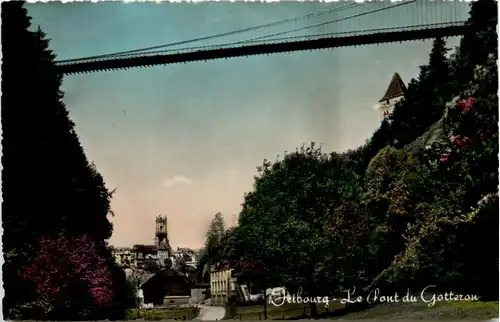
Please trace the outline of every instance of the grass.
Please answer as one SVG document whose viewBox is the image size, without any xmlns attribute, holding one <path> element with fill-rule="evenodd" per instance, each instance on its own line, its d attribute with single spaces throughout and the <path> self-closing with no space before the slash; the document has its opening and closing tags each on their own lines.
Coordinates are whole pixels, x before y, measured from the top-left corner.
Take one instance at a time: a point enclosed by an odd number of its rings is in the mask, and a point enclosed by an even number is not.
<svg viewBox="0 0 500 322">
<path fill-rule="evenodd" d="M 311 309 L 309 303 L 286 303 L 281 306 L 268 305 L 267 319 L 272 320 L 283 320 L 300 317 L 309 317 Z M 263 305 L 245 306 L 237 307 L 233 316 L 227 309 L 225 319 L 250 320 L 264 320 L 264 305 Z M 331 311 L 344 306 L 339 303 L 329 303 L 329 310 Z M 323 303 L 318 303 L 316 306 L 319 313 L 322 313 L 326 311 L 325 307 Z"/>
<path fill-rule="evenodd" d="M 357 320 L 361 319 L 370 320 L 437 320 L 458 320 L 462 319 L 473 320 L 486 320 L 495 318 L 499 318 L 499 302 L 462 301 L 460 302 L 438 302 L 432 307 L 428 307 L 428 303 L 421 302 L 411 303 L 393 303 L 381 304 L 372 308 L 357 312 L 344 315 L 339 317 L 331 318 L 337 320 Z M 303 318 L 308 318 L 310 315 L 310 304 L 285 303 L 282 307 L 268 306 L 268 320 L 279 320 Z M 237 307 L 234 315 L 226 311 L 226 315 L 225 319 L 248 320 L 264 320 L 264 309 L 262 304 L 253 306 Z M 341 309 L 345 305 L 338 303 L 330 303 L 329 308 L 330 312 Z M 323 303 L 317 304 L 318 313 L 325 313 L 325 308 Z"/>
<path fill-rule="evenodd" d="M 199 310 L 200 309 L 193 307 L 187 308 L 177 308 L 163 309 L 153 310 L 155 309 L 147 310 L 143 310 L 135 309 L 129 310 L 127 315 L 126 320 L 132 320 L 139 319 L 148 321 L 171 320 L 192 320 L 198 316 Z"/>
<path fill-rule="evenodd" d="M 392 320 L 457 320 L 461 319 L 474 320 L 485 320 L 499 317 L 499 302 L 462 301 L 460 302 L 438 302 L 434 307 L 428 307 L 427 303 L 420 302 L 414 303 L 398 303 L 382 304 L 367 310 L 349 314 L 333 319 L 340 320 L 357 320 L 361 319 Z"/>
</svg>

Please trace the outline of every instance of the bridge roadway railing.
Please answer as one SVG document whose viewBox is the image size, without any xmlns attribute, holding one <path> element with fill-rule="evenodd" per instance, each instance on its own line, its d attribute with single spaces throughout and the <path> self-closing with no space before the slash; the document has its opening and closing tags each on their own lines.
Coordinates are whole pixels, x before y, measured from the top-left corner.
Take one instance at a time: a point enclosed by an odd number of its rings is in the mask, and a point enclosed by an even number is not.
<svg viewBox="0 0 500 322">
<path fill-rule="evenodd" d="M 56 65 L 63 74 L 86 73 L 98 71 L 139 67 L 226 58 L 275 53 L 317 49 L 397 42 L 444 37 L 457 36 L 462 35 L 465 29 L 465 21 L 460 22 L 442 23 L 425 25 L 355 31 L 336 33 L 329 33 L 312 36 L 304 36 L 270 39 L 242 41 L 227 44 L 182 48 L 136 53 L 96 56 L 95 57 L 56 61 Z"/>
</svg>

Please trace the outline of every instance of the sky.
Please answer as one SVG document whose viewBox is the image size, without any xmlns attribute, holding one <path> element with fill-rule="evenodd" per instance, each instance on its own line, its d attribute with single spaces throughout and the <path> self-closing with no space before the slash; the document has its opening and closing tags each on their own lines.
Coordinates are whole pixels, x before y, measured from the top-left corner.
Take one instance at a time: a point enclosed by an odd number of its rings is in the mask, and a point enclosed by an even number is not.
<svg viewBox="0 0 500 322">
<path fill-rule="evenodd" d="M 168 215 L 169 238 L 172 246 L 198 248 L 203 245 L 207 228 L 215 213 L 222 212 L 228 226 L 235 224 L 245 192 L 251 191 L 256 168 L 265 158 L 275 160 L 277 156 L 312 141 L 322 144 L 324 152 L 353 150 L 365 142 L 380 124 L 380 116 L 373 107 L 383 95 L 394 72 L 398 72 L 406 83 L 418 75 L 419 66 L 427 63 L 433 40 L 427 40 L 247 57 L 66 76 L 63 82 L 64 100 L 89 160 L 94 161 L 110 189 L 118 189 L 112 202 L 114 231 L 110 243 L 116 246 L 153 243 L 156 215 Z M 34 28 L 39 25 L 47 34 L 57 59 L 69 59 L 136 49 L 182 41 L 273 22 L 334 8 L 338 11 L 269 28 L 183 46 L 202 46 L 250 39 L 356 15 L 361 16 L 280 36 L 284 37 L 414 25 L 467 18 L 468 5 L 455 1 L 445 5 L 414 3 L 371 14 L 364 14 L 394 4 L 386 1 L 347 8 L 346 3 L 223 3 L 32 3 L 26 5 Z M 458 38 L 449 38 L 448 47 L 458 45 Z"/>
</svg>

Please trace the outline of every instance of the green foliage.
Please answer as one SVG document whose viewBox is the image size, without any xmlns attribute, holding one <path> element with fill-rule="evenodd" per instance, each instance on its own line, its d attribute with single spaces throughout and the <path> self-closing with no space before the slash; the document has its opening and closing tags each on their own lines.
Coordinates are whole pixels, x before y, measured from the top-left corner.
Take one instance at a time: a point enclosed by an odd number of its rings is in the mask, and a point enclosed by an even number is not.
<svg viewBox="0 0 500 322">
<path fill-rule="evenodd" d="M 443 39 L 439 38 L 434 40 L 432 51 L 431 51 L 428 65 L 421 66 L 418 78 L 411 81 L 404 101 L 397 106 L 391 118 L 390 135 L 391 139 L 390 143 L 400 148 L 410 143 L 423 133 L 434 123 L 441 118 L 444 110 L 444 104 L 451 98 L 452 92 L 452 86 L 451 82 L 452 78 L 450 62 L 446 57 L 448 50 Z"/>
<path fill-rule="evenodd" d="M 220 244 L 225 232 L 225 223 L 221 213 L 216 213 L 210 225 L 206 235 L 206 243 L 205 248 L 207 252 L 214 252 L 215 250 Z"/>
<path fill-rule="evenodd" d="M 45 35 L 42 30 L 29 31 L 30 19 L 21 1 L 2 3 L 2 52 L 3 56 L 2 85 L 2 139 L 3 151 L 2 155 L 3 225 L 3 250 L 6 255 L 3 269 L 5 296 L 3 304 L 6 317 L 11 319 L 11 313 L 26 319 L 46 319 L 47 306 L 35 293 L 33 287 L 20 279 L 20 271 L 31 263 L 36 256 L 37 240 L 54 236 L 88 236 L 105 252 L 105 240 L 111 236 L 112 226 L 107 217 L 110 212 L 110 200 L 113 194 L 107 190 L 103 179 L 94 165 L 87 160 L 62 99 L 64 94 L 60 91 L 62 76 L 58 74 L 54 63 L 55 55 L 51 52 Z M 121 313 L 99 312 L 101 318 L 123 316 L 124 308 Z M 113 266 L 112 255 L 107 253 L 108 265 Z M 63 317 L 51 316 L 51 320 Z"/>
<path fill-rule="evenodd" d="M 199 313 L 199 308 L 190 307 L 188 308 L 160 309 L 161 310 L 145 310 L 133 309 L 127 310 L 126 316 L 123 320 L 136 320 L 136 319 L 149 321 L 172 320 L 193 320 Z"/>
<path fill-rule="evenodd" d="M 266 160 L 259 166 L 253 192 L 246 194 L 240 218 L 239 226 L 235 229 L 235 233 L 246 247 L 240 247 L 240 257 L 258 259 L 265 262 L 267 283 L 283 283 L 290 289 L 306 288 L 311 293 L 325 292 L 321 285 L 330 285 L 328 292 L 335 291 L 339 288 L 345 287 L 350 276 L 342 274 L 341 265 L 355 265 L 351 262 L 332 261 L 336 250 L 346 246 L 345 250 L 355 252 L 360 251 L 355 247 L 348 247 L 348 241 L 358 241 L 357 234 L 346 236 L 346 230 L 358 224 L 358 212 L 352 210 L 351 206 L 356 207 L 355 201 L 361 194 L 361 187 L 359 183 L 359 175 L 352 170 L 346 158 L 338 154 L 325 154 L 313 144 L 299 149 L 294 153 L 286 154 L 282 160 L 277 160 L 274 164 Z M 352 211 L 352 216 L 340 216 L 335 214 L 345 214 L 348 210 Z"/>
<path fill-rule="evenodd" d="M 261 288 L 284 284 L 292 291 L 302 287 L 309 295 L 335 293 L 347 288 L 379 287 L 384 291 L 406 291 L 409 286 L 416 291 L 434 283 L 439 290 L 475 294 L 488 298 L 498 297 L 498 86 L 496 30 L 496 3 L 486 0 L 472 3 L 468 30 L 455 53 L 448 59 L 444 40 L 436 38 L 427 65 L 421 67 L 419 77 L 410 82 L 404 101 L 397 106 L 390 120 L 384 121 L 368 143 L 356 150 L 340 154 L 326 154 L 312 144 L 273 162 L 266 160 L 259 166 L 252 191 L 246 194 L 238 225 L 223 238 L 218 257 L 242 263 L 259 263 Z M 487 247 L 494 249 L 486 255 L 482 254 Z"/>
<path fill-rule="evenodd" d="M 226 233 L 225 227 L 225 223 L 221 213 L 216 213 L 213 219 L 210 224 L 206 234 L 206 240 L 205 244 L 198 266 L 198 270 L 197 274 L 201 280 L 209 281 L 209 274 L 211 267 L 215 265 L 220 261 L 221 257 L 221 253 L 223 250 L 223 246 L 222 242 L 225 237 Z"/>
<path fill-rule="evenodd" d="M 474 70 L 476 66 L 481 65 L 485 62 L 490 53 L 497 59 L 498 51 L 497 18 L 497 2 L 493 0 L 486 0 L 471 4 L 470 16 L 467 22 L 468 28 L 463 38 L 462 37 L 456 58 L 453 63 L 454 75 L 454 85 L 457 92 L 463 90 L 468 84 L 473 77 Z"/>
</svg>

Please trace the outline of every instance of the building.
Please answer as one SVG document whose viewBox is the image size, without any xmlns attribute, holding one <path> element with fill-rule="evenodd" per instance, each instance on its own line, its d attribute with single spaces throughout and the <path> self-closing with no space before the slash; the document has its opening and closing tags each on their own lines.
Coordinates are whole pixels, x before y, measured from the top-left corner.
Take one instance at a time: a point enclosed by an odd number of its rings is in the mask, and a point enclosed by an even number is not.
<svg viewBox="0 0 500 322">
<path fill-rule="evenodd" d="M 186 276 L 183 275 L 173 269 L 163 269 L 145 282 L 141 287 L 144 297 L 144 303 L 151 303 L 155 305 L 189 304 L 191 296 L 191 291 L 192 287 L 191 283 Z"/>
<path fill-rule="evenodd" d="M 379 101 L 379 108 L 381 120 L 382 120 L 392 114 L 397 103 L 404 99 L 404 94 L 405 96 L 407 90 L 406 86 L 398 73 L 394 73 L 391 81 L 383 97 Z"/>
<path fill-rule="evenodd" d="M 152 273 L 146 271 L 142 269 L 135 269 L 128 268 L 124 269 L 127 280 L 134 282 L 135 282 L 135 285 L 139 287 L 139 286 L 144 284 L 144 283 L 155 275 L 156 274 Z"/>
<path fill-rule="evenodd" d="M 155 234 L 154 243 L 150 245 L 134 245 L 131 251 L 129 250 L 131 257 L 135 263 L 134 268 L 145 268 L 146 263 L 155 265 L 159 267 L 164 267 L 166 264 L 166 260 L 171 257 L 171 249 L 168 237 L 168 227 L 167 216 L 162 216 L 160 215 L 156 217 Z M 122 253 L 118 254 L 114 256 L 121 256 Z M 121 265 L 125 267 L 127 266 Z"/>
<path fill-rule="evenodd" d="M 169 243 L 168 234 L 168 226 L 167 215 L 163 216 L 159 215 L 156 219 L 156 225 L 154 245 L 156 246 L 158 251 L 157 256 L 160 266 L 164 265 L 166 260 L 171 256 L 171 247 Z"/>
<path fill-rule="evenodd" d="M 215 269 L 211 271 L 210 275 L 211 297 L 212 305 L 216 305 L 221 306 L 227 304 L 230 296 L 237 295 L 236 282 L 237 282 L 236 278 L 232 276 L 233 269 L 224 268 L 226 269 L 215 270 Z"/>
<path fill-rule="evenodd" d="M 111 250 L 116 262 L 120 267 L 127 268 L 135 268 L 136 266 L 136 260 L 134 251 L 130 248 L 126 247 L 118 247 L 116 248 L 112 248 Z"/>
<path fill-rule="evenodd" d="M 190 249 L 177 247 L 177 250 L 175 250 L 171 251 L 171 256 L 170 258 L 173 266 L 177 268 L 177 265 L 181 264 L 194 268 L 192 269 L 196 269 L 198 264 L 199 258 L 200 256 L 199 251 L 195 251 Z"/>
<path fill-rule="evenodd" d="M 157 246 L 153 245 L 134 245 L 133 247 L 133 251 L 136 261 L 136 267 L 139 268 L 145 268 L 147 262 L 158 262 L 158 250 Z"/>
<path fill-rule="evenodd" d="M 199 258 L 199 252 L 185 248 L 177 248 L 177 250 L 172 250 L 169 242 L 168 233 L 168 220 L 166 215 L 157 215 L 155 223 L 154 243 L 149 245 L 139 244 L 135 245 L 131 248 L 112 248 L 116 261 L 121 267 L 126 268 L 145 270 L 151 273 L 155 273 L 164 268 L 173 268 L 185 275 L 190 277 L 196 283 L 195 274 Z"/>
</svg>

